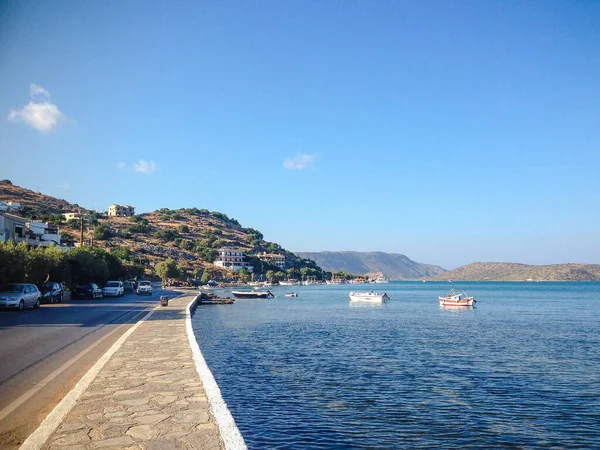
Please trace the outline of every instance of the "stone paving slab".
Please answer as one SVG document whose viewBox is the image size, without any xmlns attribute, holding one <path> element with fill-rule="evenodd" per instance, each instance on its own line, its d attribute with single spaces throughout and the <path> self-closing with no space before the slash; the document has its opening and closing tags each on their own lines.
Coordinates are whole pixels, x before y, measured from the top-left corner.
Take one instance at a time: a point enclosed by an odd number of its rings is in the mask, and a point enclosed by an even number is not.
<svg viewBox="0 0 600 450">
<path fill-rule="evenodd" d="M 186 331 L 186 306 L 192 301 L 193 295 L 169 300 L 169 306 L 159 308 L 135 330 L 106 364 L 42 448 L 49 450 L 62 449 L 74 450 L 101 449 L 224 449 L 217 425 L 210 411 L 206 395 L 195 366 Z"/>
</svg>

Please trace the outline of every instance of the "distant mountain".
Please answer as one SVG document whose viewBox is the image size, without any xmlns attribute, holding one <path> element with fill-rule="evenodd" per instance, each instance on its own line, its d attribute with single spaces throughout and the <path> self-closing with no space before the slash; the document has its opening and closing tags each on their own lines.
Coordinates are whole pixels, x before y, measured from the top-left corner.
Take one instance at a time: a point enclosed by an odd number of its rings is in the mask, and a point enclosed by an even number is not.
<svg viewBox="0 0 600 450">
<path fill-rule="evenodd" d="M 413 261 L 404 255 L 392 253 L 378 252 L 363 252 L 344 251 L 340 252 L 296 252 L 295 254 L 303 258 L 311 259 L 324 269 L 330 271 L 342 271 L 354 274 L 381 273 L 385 276 L 393 280 L 405 280 L 418 279 L 438 275 L 446 272 L 446 270 L 436 265 L 423 264 Z"/>
<path fill-rule="evenodd" d="M 596 264 L 566 264 L 544 265 L 530 265 L 514 263 L 486 262 L 477 262 L 468 265 L 462 266 L 431 278 L 433 280 L 442 280 L 499 281 L 525 281 L 529 280 L 538 281 L 600 281 L 600 265 Z"/>
</svg>

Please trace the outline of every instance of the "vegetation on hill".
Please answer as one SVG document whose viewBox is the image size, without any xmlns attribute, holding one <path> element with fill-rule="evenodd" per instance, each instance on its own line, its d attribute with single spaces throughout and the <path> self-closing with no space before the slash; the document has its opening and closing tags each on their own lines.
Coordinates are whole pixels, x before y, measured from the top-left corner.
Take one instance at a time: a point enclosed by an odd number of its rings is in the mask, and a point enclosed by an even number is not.
<svg viewBox="0 0 600 450">
<path fill-rule="evenodd" d="M 254 265 L 254 276 L 278 280 L 286 278 L 328 278 L 332 275 L 324 271 L 314 262 L 297 256 L 273 242 L 266 241 L 262 233 L 256 229 L 243 227 L 236 219 L 230 218 L 224 213 L 196 208 L 185 208 L 174 210 L 165 208 L 131 217 L 110 217 L 52 197 L 9 184 L 0 184 L 0 201 L 18 201 L 22 207 L 20 214 L 25 218 L 47 221 L 60 227 L 62 242 L 69 244 L 80 244 L 83 236 L 83 245 L 102 249 L 108 253 L 119 252 L 128 249 L 130 259 L 145 267 L 147 276 L 160 272 L 183 280 L 190 278 L 231 278 L 248 279 L 252 276 L 245 271 L 235 274 L 213 265 L 220 247 L 235 247 L 245 252 L 247 263 Z M 263 252 L 285 254 L 286 267 L 282 269 L 261 260 L 255 255 Z M 85 220 L 65 220 L 62 213 L 79 211 L 87 215 Z M 158 266 L 162 261 L 166 264 L 169 259 L 175 261 L 176 271 L 168 261 L 169 270 L 163 271 L 164 265 Z"/>
<path fill-rule="evenodd" d="M 444 269 L 438 266 L 418 263 L 410 259 L 404 255 L 398 254 L 379 252 L 361 252 L 343 251 L 341 252 L 297 252 L 299 256 L 313 260 L 320 266 L 327 270 L 334 271 L 344 271 L 352 273 L 367 274 L 382 273 L 384 276 L 394 280 L 412 280 L 444 273 Z"/>
<path fill-rule="evenodd" d="M 442 280 L 489 281 L 525 281 L 529 280 L 536 281 L 600 281 L 600 265 L 590 264 L 567 264 L 545 265 L 531 265 L 512 263 L 477 262 L 454 269 L 429 279 L 434 280 Z"/>
</svg>

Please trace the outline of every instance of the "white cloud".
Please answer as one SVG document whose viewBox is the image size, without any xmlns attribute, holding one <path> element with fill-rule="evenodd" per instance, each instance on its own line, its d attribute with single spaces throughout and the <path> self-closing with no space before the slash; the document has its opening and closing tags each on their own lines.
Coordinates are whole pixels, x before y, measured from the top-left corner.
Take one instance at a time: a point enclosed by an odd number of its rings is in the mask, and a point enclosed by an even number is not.
<svg viewBox="0 0 600 450">
<path fill-rule="evenodd" d="M 50 132 L 62 123 L 66 121 L 67 117 L 60 111 L 56 105 L 50 103 L 50 93 L 41 87 L 35 84 L 30 84 L 30 99 L 29 103 L 20 109 L 15 110 L 11 110 L 7 117 L 10 122 L 23 122 L 42 132 Z"/>
<path fill-rule="evenodd" d="M 292 158 L 288 158 L 283 162 L 283 166 L 288 169 L 298 170 L 302 170 L 311 166 L 314 164 L 319 154 L 298 154 Z"/>
<path fill-rule="evenodd" d="M 127 165 L 123 162 L 118 162 L 116 166 L 118 170 L 124 170 L 126 166 Z"/>
<path fill-rule="evenodd" d="M 31 84 L 30 87 L 30 97 L 33 101 L 35 97 L 39 96 L 44 98 L 45 100 L 49 100 L 50 96 L 49 92 L 40 86 L 36 84 Z"/>
<path fill-rule="evenodd" d="M 134 164 L 134 170 L 137 172 L 145 174 L 150 174 L 156 171 L 157 167 L 156 163 L 152 160 L 148 161 L 144 160 L 140 160 L 139 162 Z"/>
</svg>

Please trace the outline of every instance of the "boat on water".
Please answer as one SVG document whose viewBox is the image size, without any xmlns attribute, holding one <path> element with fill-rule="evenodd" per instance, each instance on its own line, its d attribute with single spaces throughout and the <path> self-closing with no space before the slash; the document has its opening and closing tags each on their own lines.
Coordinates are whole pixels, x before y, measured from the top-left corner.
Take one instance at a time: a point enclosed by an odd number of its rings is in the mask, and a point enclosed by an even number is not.
<svg viewBox="0 0 600 450">
<path fill-rule="evenodd" d="M 389 281 L 389 279 L 383 276 L 381 276 L 377 278 L 373 281 L 373 283 L 380 284 L 387 284 Z"/>
<path fill-rule="evenodd" d="M 298 297 L 298 296 L 297 292 L 288 292 L 290 293 L 285 293 L 285 296 L 288 297 Z"/>
<path fill-rule="evenodd" d="M 457 291 L 453 289 L 444 297 L 440 296 L 438 297 L 441 306 L 472 306 L 476 301 L 473 297 L 468 295 L 465 291 Z"/>
<path fill-rule="evenodd" d="M 372 291 L 370 292 L 349 292 L 350 302 L 359 302 L 378 303 L 382 303 L 390 299 L 386 293 L 380 294 Z"/>
<path fill-rule="evenodd" d="M 269 298 L 274 297 L 270 290 L 262 291 L 254 290 L 256 291 L 232 291 L 232 294 L 237 298 Z"/>
</svg>

